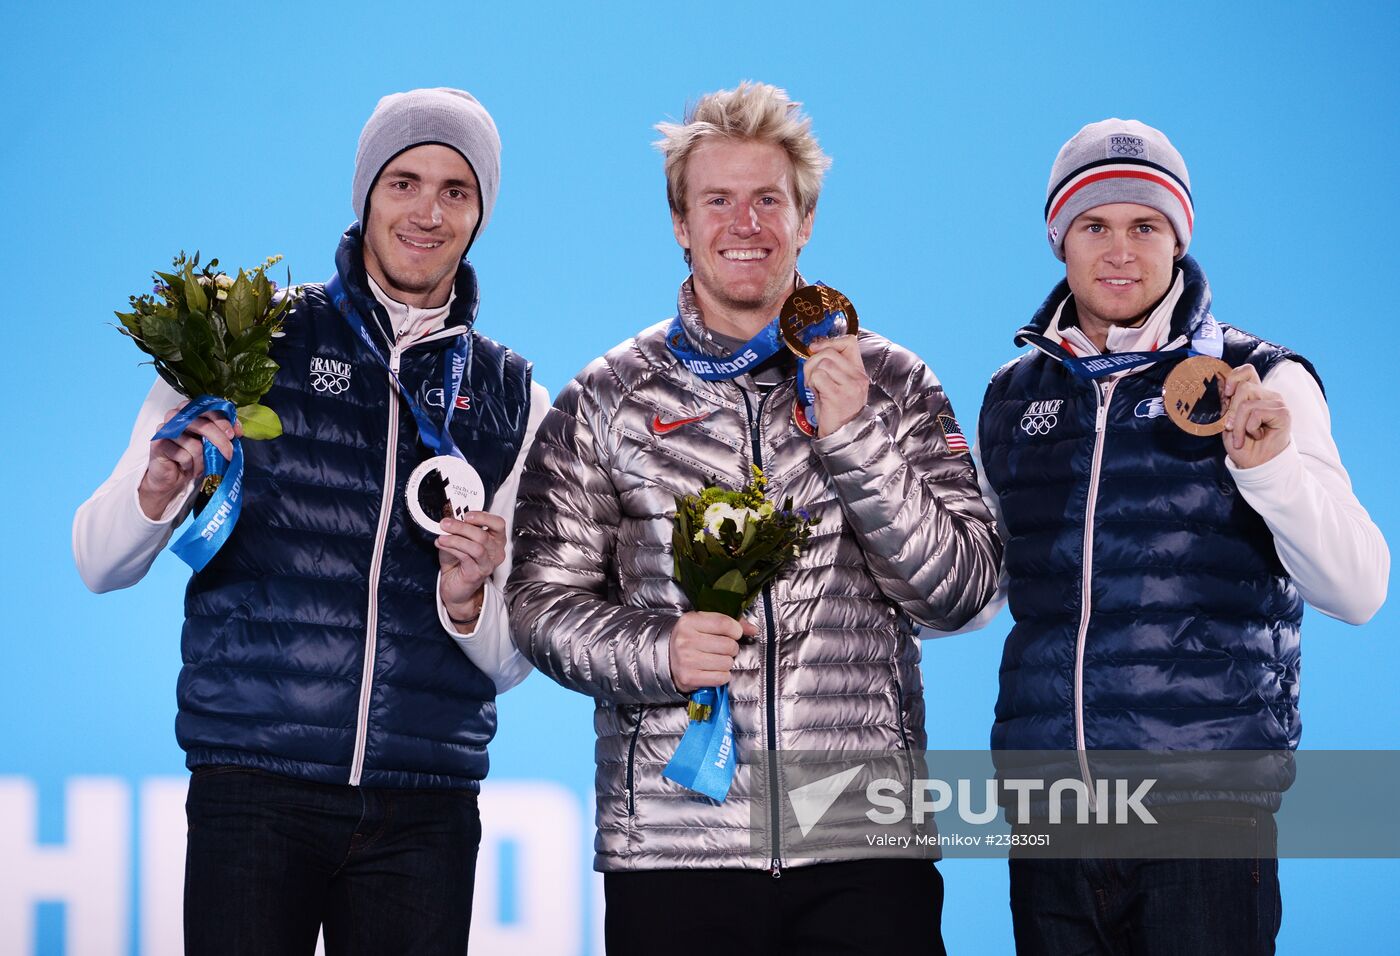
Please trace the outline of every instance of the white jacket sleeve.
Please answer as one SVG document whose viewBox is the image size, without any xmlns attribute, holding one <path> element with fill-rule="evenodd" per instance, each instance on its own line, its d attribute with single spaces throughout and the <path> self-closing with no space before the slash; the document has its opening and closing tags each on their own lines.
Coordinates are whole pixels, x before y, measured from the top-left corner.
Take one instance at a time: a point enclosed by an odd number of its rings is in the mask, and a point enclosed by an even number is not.
<svg viewBox="0 0 1400 956">
<path fill-rule="evenodd" d="M 186 399 L 158 377 L 148 394 L 137 417 L 128 446 L 110 476 L 76 512 L 72 532 L 73 550 L 80 576 L 89 589 L 98 593 L 129 587 L 143 578 L 174 529 L 188 512 L 195 491 L 193 481 L 158 520 L 150 520 L 141 509 L 137 492 L 148 462 L 151 436 L 160 428 L 168 411 L 184 403 Z"/>
<path fill-rule="evenodd" d="M 1263 378 L 1264 386 L 1281 394 L 1291 416 L 1291 442 L 1277 457 L 1259 466 L 1243 469 L 1226 462 L 1244 500 L 1261 515 L 1274 537 L 1277 554 L 1305 600 L 1322 613 L 1355 625 L 1367 622 L 1383 604 L 1387 593 L 1390 559 L 1388 547 L 1380 531 L 1356 497 L 1330 432 L 1330 413 L 1321 390 L 1311 375 L 1298 362 L 1282 361 Z"/>
<path fill-rule="evenodd" d="M 532 665 L 518 650 L 512 637 L 503 590 L 512 566 L 514 511 L 521 474 L 537 429 L 552 404 L 547 391 L 541 384 L 533 383 L 529 417 L 524 441 L 511 471 L 496 493 L 489 510 L 505 520 L 505 558 L 485 584 L 483 606 L 472 630 L 466 633 L 457 631 L 441 599 L 440 586 L 436 588 L 439 618 L 444 628 L 476 667 L 492 679 L 500 694 L 522 682 L 532 670 Z"/>
</svg>

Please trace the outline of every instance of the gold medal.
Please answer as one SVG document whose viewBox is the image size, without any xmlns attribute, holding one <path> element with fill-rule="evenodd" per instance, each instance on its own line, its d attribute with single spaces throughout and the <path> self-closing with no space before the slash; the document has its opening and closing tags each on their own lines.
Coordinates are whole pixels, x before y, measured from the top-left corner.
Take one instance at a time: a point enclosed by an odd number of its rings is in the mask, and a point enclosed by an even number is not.
<svg viewBox="0 0 1400 956">
<path fill-rule="evenodd" d="M 844 294 L 827 286 L 809 285 L 798 289 L 789 296 L 780 310 L 779 329 L 782 340 L 789 350 L 803 358 L 811 358 L 808 342 L 817 337 L 832 337 L 856 333 L 858 329 L 857 313 L 849 299 Z"/>
<path fill-rule="evenodd" d="M 1224 429 L 1229 403 L 1223 392 L 1225 381 L 1232 368 L 1219 358 L 1197 355 L 1180 362 L 1166 378 L 1162 390 L 1164 410 L 1169 418 L 1182 430 L 1193 435 L 1205 437 L 1220 434 Z"/>
</svg>

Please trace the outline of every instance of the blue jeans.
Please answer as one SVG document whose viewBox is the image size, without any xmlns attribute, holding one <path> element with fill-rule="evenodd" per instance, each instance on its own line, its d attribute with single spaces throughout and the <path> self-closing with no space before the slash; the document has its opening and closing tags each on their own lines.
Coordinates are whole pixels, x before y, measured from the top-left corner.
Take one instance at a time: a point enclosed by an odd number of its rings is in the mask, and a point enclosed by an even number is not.
<svg viewBox="0 0 1400 956">
<path fill-rule="evenodd" d="M 1276 854 L 1276 826 L 1272 812 L 1241 806 L 1214 805 L 1198 814 L 1185 811 L 1148 838 L 1160 848 L 1178 841 L 1198 841 L 1195 846 L 1229 846 L 1241 856 L 1227 859 L 1106 858 L 1054 859 L 1013 858 L 1010 862 L 1010 893 L 1017 954 L 1021 956 L 1246 956 L 1271 956 L 1282 918 Z"/>
<path fill-rule="evenodd" d="M 318 931 L 323 925 L 327 956 L 411 952 L 418 956 L 460 956 L 467 951 L 476 858 L 481 834 L 476 793 L 463 790 L 372 789 L 307 782 L 238 766 L 197 767 L 192 774 L 186 808 L 189 827 L 185 882 L 185 951 L 188 956 L 310 956 L 315 950 Z"/>
</svg>

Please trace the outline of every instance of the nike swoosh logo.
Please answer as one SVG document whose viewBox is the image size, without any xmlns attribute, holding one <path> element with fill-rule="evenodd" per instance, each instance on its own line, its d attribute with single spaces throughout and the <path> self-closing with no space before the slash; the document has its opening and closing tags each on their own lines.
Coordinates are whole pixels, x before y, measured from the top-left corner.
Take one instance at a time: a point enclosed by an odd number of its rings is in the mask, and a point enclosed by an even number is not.
<svg viewBox="0 0 1400 956">
<path fill-rule="evenodd" d="M 668 421 L 664 421 L 659 414 L 654 415 L 651 424 L 652 431 L 658 435 L 663 435 L 686 425 L 699 422 L 710 416 L 710 410 L 696 416 Z"/>
</svg>

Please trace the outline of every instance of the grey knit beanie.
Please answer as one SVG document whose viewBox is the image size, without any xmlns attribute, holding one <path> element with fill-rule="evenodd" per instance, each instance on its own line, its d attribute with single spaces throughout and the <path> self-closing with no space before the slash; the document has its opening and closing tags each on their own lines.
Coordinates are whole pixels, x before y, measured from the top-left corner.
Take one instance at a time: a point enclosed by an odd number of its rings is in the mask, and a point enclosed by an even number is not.
<svg viewBox="0 0 1400 956">
<path fill-rule="evenodd" d="M 1062 147 L 1054 163 L 1048 184 L 1045 211 L 1048 240 L 1056 257 L 1064 261 L 1063 238 L 1074 219 L 1091 208 L 1112 203 L 1134 203 L 1157 209 L 1172 225 L 1180 248 L 1177 256 L 1184 255 L 1191 239 L 1194 217 L 1189 177 L 1185 161 L 1163 133 L 1138 121 L 1113 118 L 1086 125 Z"/>
<path fill-rule="evenodd" d="M 483 230 L 490 217 L 498 194 L 501 144 L 494 122 L 484 107 L 469 93 L 457 89 L 435 88 L 392 94 L 382 98 L 362 131 L 356 156 L 352 190 L 352 201 L 356 217 L 363 223 L 369 194 L 381 171 L 393 157 L 414 146 L 441 143 L 458 151 L 471 166 L 478 180 L 481 201 L 480 220 L 473 238 Z"/>
</svg>

